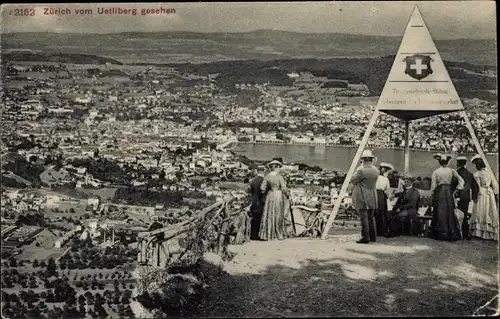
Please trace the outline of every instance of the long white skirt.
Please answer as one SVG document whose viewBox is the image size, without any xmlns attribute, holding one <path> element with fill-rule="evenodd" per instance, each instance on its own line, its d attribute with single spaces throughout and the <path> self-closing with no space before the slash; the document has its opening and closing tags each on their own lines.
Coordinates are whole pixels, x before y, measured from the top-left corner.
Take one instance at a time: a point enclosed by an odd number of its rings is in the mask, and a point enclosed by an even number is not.
<svg viewBox="0 0 500 319">
<path fill-rule="evenodd" d="M 498 240 L 499 230 L 499 214 L 493 190 L 490 188 L 480 188 L 480 190 L 477 203 L 474 203 L 472 211 L 472 215 L 470 221 L 470 228 L 472 236 L 490 240 Z"/>
</svg>

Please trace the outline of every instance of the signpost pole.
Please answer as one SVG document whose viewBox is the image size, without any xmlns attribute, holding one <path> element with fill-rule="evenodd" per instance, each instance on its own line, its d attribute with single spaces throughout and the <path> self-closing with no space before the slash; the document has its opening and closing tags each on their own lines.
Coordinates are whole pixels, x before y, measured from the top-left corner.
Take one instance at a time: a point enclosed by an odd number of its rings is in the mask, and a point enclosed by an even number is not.
<svg viewBox="0 0 500 319">
<path fill-rule="evenodd" d="M 405 141 L 404 160 L 404 172 L 405 176 L 408 176 L 409 174 L 410 168 L 409 170 L 410 163 L 409 159 L 410 155 L 409 140 L 410 140 L 409 135 L 409 129 L 410 121 L 405 121 Z"/>
<path fill-rule="evenodd" d="M 498 177 L 491 168 L 485 154 L 484 153 L 477 137 L 474 130 L 469 118 L 465 111 L 462 111 L 461 114 L 464 119 L 466 127 L 467 127 L 471 136 L 474 145 L 478 153 L 481 157 L 485 163 L 486 167 L 490 172 L 494 174 L 498 182 Z"/>
</svg>

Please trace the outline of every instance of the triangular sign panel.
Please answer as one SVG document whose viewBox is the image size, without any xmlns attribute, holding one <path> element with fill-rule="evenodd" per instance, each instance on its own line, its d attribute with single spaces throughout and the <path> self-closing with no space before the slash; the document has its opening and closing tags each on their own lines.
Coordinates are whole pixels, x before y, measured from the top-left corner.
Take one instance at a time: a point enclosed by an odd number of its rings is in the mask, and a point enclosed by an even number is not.
<svg viewBox="0 0 500 319">
<path fill-rule="evenodd" d="M 464 109 L 460 99 L 445 67 L 444 64 L 418 8 L 415 7 L 405 31 L 401 44 L 383 90 L 380 96 L 377 106 L 380 111 L 395 116 L 404 120 L 412 120 L 444 113 L 460 111 Z"/>
</svg>

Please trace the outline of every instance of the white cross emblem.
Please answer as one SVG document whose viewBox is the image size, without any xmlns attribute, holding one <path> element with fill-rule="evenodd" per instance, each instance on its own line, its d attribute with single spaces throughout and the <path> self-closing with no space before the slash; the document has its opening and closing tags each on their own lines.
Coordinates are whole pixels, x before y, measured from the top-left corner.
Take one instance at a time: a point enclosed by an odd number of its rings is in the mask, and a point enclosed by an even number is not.
<svg viewBox="0 0 500 319">
<path fill-rule="evenodd" d="M 422 74 L 422 70 L 427 70 L 427 65 L 423 64 L 422 63 L 422 59 L 418 58 L 415 59 L 415 64 L 410 65 L 410 69 L 415 70 L 417 75 L 421 75 Z"/>
</svg>

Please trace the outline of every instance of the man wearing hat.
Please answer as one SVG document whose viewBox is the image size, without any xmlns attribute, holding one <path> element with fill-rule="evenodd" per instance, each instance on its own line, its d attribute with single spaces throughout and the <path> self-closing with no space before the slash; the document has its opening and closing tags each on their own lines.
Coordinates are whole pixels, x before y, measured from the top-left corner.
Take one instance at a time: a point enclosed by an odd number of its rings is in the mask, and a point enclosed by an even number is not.
<svg viewBox="0 0 500 319">
<path fill-rule="evenodd" d="M 374 217 L 374 213 L 378 206 L 376 187 L 376 183 L 379 175 L 379 170 L 373 165 L 374 157 L 370 150 L 364 150 L 361 156 L 362 163 L 362 167 L 357 170 L 351 182 L 354 186 L 352 192 L 352 200 L 354 208 L 357 210 L 361 220 L 361 224 L 362 238 L 356 242 L 366 244 L 371 241 L 376 242 L 376 227 Z"/>
<path fill-rule="evenodd" d="M 261 189 L 261 185 L 264 180 L 265 166 L 259 165 L 256 170 L 257 174 L 253 179 L 250 184 L 250 189 L 251 203 L 250 207 L 251 227 L 251 240 L 258 240 L 261 220 L 264 208 L 265 200 L 265 194 L 262 193 Z"/>
<path fill-rule="evenodd" d="M 462 225 L 462 231 L 463 239 L 471 240 L 471 237 L 469 234 L 469 220 L 471 215 L 469 212 L 469 206 L 471 199 L 476 197 L 479 191 L 479 187 L 472 173 L 466 169 L 467 159 L 465 156 L 458 156 L 457 159 L 457 173 L 462 177 L 464 181 L 464 185 L 463 189 L 457 191 L 458 203 L 457 208 L 464 213 Z M 457 188 L 456 187 L 458 183 L 454 182 L 453 188 Z"/>
<path fill-rule="evenodd" d="M 403 233 L 408 233 L 411 235 L 418 234 L 422 231 L 419 229 L 415 229 L 418 224 L 418 219 L 417 221 L 419 205 L 421 196 L 419 191 L 414 186 L 414 179 L 408 175 L 403 178 L 404 186 L 404 190 L 398 197 L 398 199 L 393 209 L 395 217 L 391 226 L 392 235 L 399 235 Z M 407 232 L 403 230 L 407 224 L 409 228 Z"/>
</svg>

